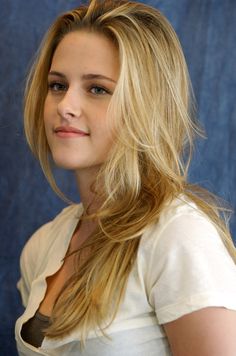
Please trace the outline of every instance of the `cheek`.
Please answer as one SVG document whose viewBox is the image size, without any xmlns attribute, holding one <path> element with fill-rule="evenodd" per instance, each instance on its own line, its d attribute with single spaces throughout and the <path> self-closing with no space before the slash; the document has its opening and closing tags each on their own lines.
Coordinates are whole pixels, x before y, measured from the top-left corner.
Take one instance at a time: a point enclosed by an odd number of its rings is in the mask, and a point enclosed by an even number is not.
<svg viewBox="0 0 236 356">
<path fill-rule="evenodd" d="M 44 107 L 43 114 L 44 122 L 45 122 L 48 116 L 48 101 L 47 96 L 44 103 Z"/>
<path fill-rule="evenodd" d="M 103 128 L 100 132 L 98 145 L 99 145 L 101 150 L 107 153 L 108 153 L 114 144 L 116 139 L 116 135 L 114 131 L 109 127 L 105 126 L 107 127 L 103 127 Z"/>
<path fill-rule="evenodd" d="M 104 119 L 102 121 L 102 119 L 95 122 L 90 125 L 92 136 L 95 138 L 104 145 L 106 143 L 113 141 L 114 135 L 114 133 L 112 129 Z"/>
<path fill-rule="evenodd" d="M 44 124 L 46 128 L 51 122 L 53 118 L 53 112 L 54 112 L 52 104 L 51 104 L 49 99 L 48 98 L 47 96 L 44 104 L 44 109 L 43 114 Z"/>
</svg>

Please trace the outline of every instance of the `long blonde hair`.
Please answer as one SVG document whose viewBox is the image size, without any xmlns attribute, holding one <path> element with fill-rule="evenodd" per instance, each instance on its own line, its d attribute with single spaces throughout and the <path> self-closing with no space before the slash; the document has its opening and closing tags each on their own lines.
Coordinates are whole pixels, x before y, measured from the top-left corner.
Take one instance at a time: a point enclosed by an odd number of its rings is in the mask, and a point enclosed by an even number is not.
<svg viewBox="0 0 236 356">
<path fill-rule="evenodd" d="M 120 76 L 108 110 L 108 118 L 114 122 L 119 134 L 106 161 L 101 169 L 100 176 L 104 178 L 104 188 L 102 192 L 103 204 L 97 213 L 99 227 L 89 240 L 92 244 L 93 254 L 80 267 L 64 287 L 55 304 L 52 315 L 52 324 L 47 331 L 48 337 L 58 337 L 70 332 L 74 327 L 80 327 L 83 342 L 91 329 L 99 328 L 103 331 L 105 326 L 114 319 L 123 296 L 127 280 L 135 259 L 141 235 L 149 225 L 157 222 L 164 206 L 183 193 L 192 200 L 206 213 L 216 226 L 231 255 L 236 260 L 235 250 L 229 233 L 222 219 L 214 197 L 203 189 L 187 184 L 188 169 L 195 134 L 201 132 L 194 121 L 193 98 L 187 67 L 178 38 L 166 18 L 157 10 L 144 4 L 126 1 L 91 0 L 88 6 L 82 6 L 59 17 L 48 31 L 29 75 L 25 95 L 25 130 L 27 139 L 32 150 L 41 163 L 43 171 L 56 193 L 61 194 L 56 185 L 50 165 L 50 152 L 44 129 L 43 118 L 43 109 L 47 91 L 47 77 L 55 49 L 64 36 L 71 31 L 95 31 L 113 41 L 119 50 L 120 62 Z"/>
</svg>

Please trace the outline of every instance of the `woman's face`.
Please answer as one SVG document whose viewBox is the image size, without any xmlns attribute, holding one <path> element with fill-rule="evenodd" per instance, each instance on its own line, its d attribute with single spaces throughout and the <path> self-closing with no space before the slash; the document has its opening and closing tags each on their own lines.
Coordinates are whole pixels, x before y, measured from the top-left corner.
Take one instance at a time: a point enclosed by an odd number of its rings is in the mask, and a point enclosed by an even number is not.
<svg viewBox="0 0 236 356">
<path fill-rule="evenodd" d="M 47 139 L 54 160 L 57 165 L 66 169 L 79 170 L 99 166 L 106 160 L 107 154 L 111 147 L 114 138 L 112 132 L 112 128 L 107 123 L 107 110 L 119 76 L 119 58 L 118 51 L 114 45 L 104 36 L 99 34 L 80 31 L 75 31 L 68 34 L 64 37 L 57 47 L 53 57 L 51 67 L 48 76 L 48 92 L 45 103 L 44 110 L 44 121 Z"/>
</svg>

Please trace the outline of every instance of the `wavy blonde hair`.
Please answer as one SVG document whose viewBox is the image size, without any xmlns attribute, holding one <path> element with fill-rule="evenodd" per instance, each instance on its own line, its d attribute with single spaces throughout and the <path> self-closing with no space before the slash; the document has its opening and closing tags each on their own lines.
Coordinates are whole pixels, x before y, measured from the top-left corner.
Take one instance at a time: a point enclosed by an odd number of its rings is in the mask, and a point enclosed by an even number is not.
<svg viewBox="0 0 236 356">
<path fill-rule="evenodd" d="M 140 238 L 147 226 L 157 222 L 164 206 L 183 193 L 198 205 L 214 223 L 229 251 L 236 261 L 236 255 L 232 240 L 224 222 L 220 217 L 220 211 L 213 196 L 202 189 L 187 183 L 188 168 L 195 134 L 200 132 L 194 121 L 193 98 L 187 67 L 178 38 L 166 18 L 157 10 L 144 4 L 126 1 L 92 0 L 88 6 L 82 6 L 59 17 L 46 34 L 28 78 L 25 95 L 25 130 L 27 139 L 32 150 L 41 163 L 44 172 L 53 188 L 58 194 L 62 195 L 55 182 L 50 165 L 50 152 L 44 129 L 43 116 L 44 103 L 47 93 L 47 78 L 54 52 L 63 37 L 72 31 L 93 31 L 107 37 L 118 47 L 120 59 L 120 76 L 108 110 L 108 118 L 114 122 L 119 136 L 101 170 L 99 178 L 104 177 L 104 188 L 102 192 L 103 205 L 96 214 L 99 224 L 97 231 L 88 240 L 92 245 L 93 253 L 82 265 L 65 285 L 55 304 L 52 315 L 52 324 L 47 331 L 48 337 L 58 337 L 70 332 L 75 327 L 80 327 L 82 343 L 90 330 L 100 328 L 103 333 L 106 326 L 114 319 L 123 296 L 129 274 L 135 260 Z"/>
</svg>

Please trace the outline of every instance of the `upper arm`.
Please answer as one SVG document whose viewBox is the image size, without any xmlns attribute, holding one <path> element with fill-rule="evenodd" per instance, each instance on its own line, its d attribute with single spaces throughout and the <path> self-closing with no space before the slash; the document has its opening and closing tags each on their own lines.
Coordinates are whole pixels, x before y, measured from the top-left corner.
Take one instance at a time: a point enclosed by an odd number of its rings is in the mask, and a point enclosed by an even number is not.
<svg viewBox="0 0 236 356">
<path fill-rule="evenodd" d="M 225 247 L 213 225 L 201 216 L 187 215 L 178 217 L 169 224 L 163 232 L 156 246 L 152 249 L 151 256 L 152 257 L 148 263 L 150 267 L 149 280 L 149 301 L 155 310 L 159 324 L 164 324 L 170 322 L 190 313 L 210 306 L 223 307 L 229 309 L 236 310 L 236 266 Z"/>
<path fill-rule="evenodd" d="M 174 356 L 236 356 L 236 264 L 230 256 L 213 224 L 199 213 L 175 217 L 160 233 L 156 243 L 151 250 L 151 257 L 147 263 L 149 267 L 148 292 L 149 301 L 156 313 L 158 323 L 163 325 L 171 346 Z"/>
<path fill-rule="evenodd" d="M 163 325 L 169 341 L 173 356 L 223 356 L 236 356 L 236 311 L 229 310 L 224 308 L 216 307 L 208 307 L 183 316 L 178 319 Z"/>
</svg>

